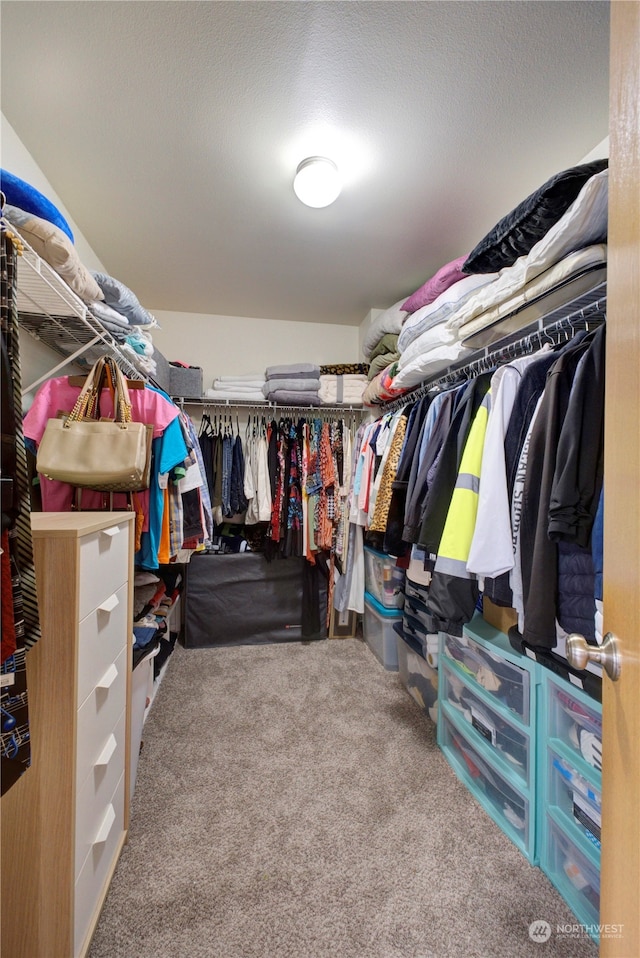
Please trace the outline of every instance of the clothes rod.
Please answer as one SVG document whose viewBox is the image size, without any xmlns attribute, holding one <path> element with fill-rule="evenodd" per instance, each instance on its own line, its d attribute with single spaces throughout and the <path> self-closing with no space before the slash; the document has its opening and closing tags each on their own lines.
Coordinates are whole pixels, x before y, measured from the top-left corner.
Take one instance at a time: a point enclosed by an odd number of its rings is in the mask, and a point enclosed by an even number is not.
<svg viewBox="0 0 640 958">
<path fill-rule="evenodd" d="M 368 409 L 375 414 L 394 413 L 405 406 L 413 403 L 435 390 L 445 388 L 472 378 L 480 373 L 541 349 L 545 344 L 558 345 L 563 341 L 568 341 L 580 331 L 594 329 L 605 322 L 606 316 L 606 296 L 562 318 L 549 322 L 553 314 L 539 320 L 522 330 L 468 356 L 464 363 L 452 366 L 403 395 L 391 401 Z"/>
<path fill-rule="evenodd" d="M 198 406 L 207 408 L 261 410 L 268 412 L 282 410 L 293 412 L 315 412 L 319 413 L 328 412 L 363 413 L 368 412 L 367 407 L 348 405 L 282 405 L 269 402 L 262 403 L 246 401 L 216 400 L 209 400 L 204 397 L 200 399 L 181 397 L 172 397 L 174 402 L 182 407 L 187 406 Z"/>
</svg>

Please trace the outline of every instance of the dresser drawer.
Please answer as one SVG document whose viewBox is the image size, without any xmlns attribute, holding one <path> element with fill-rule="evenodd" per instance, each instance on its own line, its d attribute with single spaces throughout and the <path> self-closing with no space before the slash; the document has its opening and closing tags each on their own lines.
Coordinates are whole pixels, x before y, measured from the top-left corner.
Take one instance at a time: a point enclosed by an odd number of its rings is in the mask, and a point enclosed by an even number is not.
<svg viewBox="0 0 640 958">
<path fill-rule="evenodd" d="M 78 790 L 82 787 L 86 778 L 91 772 L 121 714 L 125 708 L 127 667 L 129 662 L 129 652 L 124 648 L 117 659 L 106 669 L 96 685 L 78 711 L 77 720 L 77 742 L 76 781 Z"/>
<path fill-rule="evenodd" d="M 506 708 L 516 713 L 525 724 L 530 724 L 529 684 L 530 676 L 528 671 L 512 664 L 506 659 L 489 651 L 466 634 L 462 637 L 456 637 L 444 633 L 443 640 L 443 653 L 452 659 L 476 682 Z"/>
<path fill-rule="evenodd" d="M 120 523 L 82 537 L 80 543 L 79 600 L 79 615 L 80 621 L 104 600 L 119 589 L 128 580 L 129 566 L 129 523 Z"/>
<path fill-rule="evenodd" d="M 78 670 L 78 688 L 77 703 L 79 708 L 112 663 L 126 646 L 130 628 L 128 617 L 128 588 L 126 584 L 105 599 L 80 622 L 79 631 Z"/>
<path fill-rule="evenodd" d="M 563 688 L 547 678 L 548 706 L 547 720 L 549 738 L 559 740 L 597 771 L 601 772 L 602 754 L 602 720 L 597 708 L 592 708 L 583 700 L 587 697 L 573 695 L 569 686 Z"/>
<path fill-rule="evenodd" d="M 106 889 L 106 884 L 111 875 L 112 869 L 123 838 L 124 827 L 125 784 L 123 773 L 92 838 L 91 848 L 75 884 L 74 919 L 74 955 L 78 955 L 90 927 L 97 905 Z"/>
<path fill-rule="evenodd" d="M 116 787 L 125 767 L 126 716 L 124 711 L 114 728 L 107 737 L 93 767 L 92 771 L 86 778 L 76 796 L 75 876 L 78 876 L 87 857 Z"/>
<path fill-rule="evenodd" d="M 529 736 L 516 726 L 515 722 L 507 719 L 504 715 L 473 692 L 448 663 L 446 658 L 442 658 L 440 665 L 443 698 L 451 708 L 456 710 L 459 714 L 483 739 L 502 761 L 506 761 L 509 765 L 520 777 L 524 785 L 530 785 L 530 770 L 534 759 Z"/>
</svg>

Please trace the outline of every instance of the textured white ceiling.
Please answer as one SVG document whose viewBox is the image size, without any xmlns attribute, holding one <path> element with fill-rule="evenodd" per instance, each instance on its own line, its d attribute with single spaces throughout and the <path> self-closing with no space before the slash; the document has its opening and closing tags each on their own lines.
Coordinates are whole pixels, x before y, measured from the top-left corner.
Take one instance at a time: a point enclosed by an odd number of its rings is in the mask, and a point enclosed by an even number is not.
<svg viewBox="0 0 640 958">
<path fill-rule="evenodd" d="M 443 263 L 468 251 L 500 217 L 553 173 L 577 162 L 608 134 L 608 3 L 534 0 L 467 2 L 331 2 L 262 0 L 258 2 L 50 2 L 3 0 L 1 109 L 46 175 L 109 272 L 130 286 L 148 309 L 357 324 L 371 307 L 386 307 L 421 284 Z M 302 206 L 292 191 L 292 178 L 299 160 L 316 153 L 331 155 L 344 174 L 344 189 L 335 204 L 319 211 Z"/>
</svg>

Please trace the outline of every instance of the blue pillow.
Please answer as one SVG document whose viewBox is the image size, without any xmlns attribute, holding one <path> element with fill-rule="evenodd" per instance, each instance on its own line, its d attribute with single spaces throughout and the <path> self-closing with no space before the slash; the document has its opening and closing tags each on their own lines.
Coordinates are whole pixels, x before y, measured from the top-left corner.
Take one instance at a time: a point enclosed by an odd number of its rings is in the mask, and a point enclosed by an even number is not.
<svg viewBox="0 0 640 958">
<path fill-rule="evenodd" d="M 5 195 L 8 204 L 46 220 L 59 228 L 74 242 L 74 237 L 68 223 L 56 206 L 34 187 L 8 171 L 0 168 L 0 188 Z"/>
</svg>

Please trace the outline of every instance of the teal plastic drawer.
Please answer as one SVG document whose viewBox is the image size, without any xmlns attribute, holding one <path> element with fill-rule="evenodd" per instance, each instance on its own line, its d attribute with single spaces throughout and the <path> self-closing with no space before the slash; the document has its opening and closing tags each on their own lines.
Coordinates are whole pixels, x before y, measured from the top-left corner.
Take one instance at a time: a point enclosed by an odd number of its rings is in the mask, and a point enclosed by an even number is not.
<svg viewBox="0 0 640 958">
<path fill-rule="evenodd" d="M 530 675 L 529 671 L 514 664 L 501 653 L 495 653 L 467 634 L 457 637 L 444 633 L 443 638 L 443 653 L 455 662 L 471 678 L 505 708 L 515 713 L 527 726 L 530 721 Z"/>
<path fill-rule="evenodd" d="M 600 880 L 599 869 L 561 829 L 551 817 L 547 815 L 545 846 L 541 863 L 542 868 L 574 913 L 579 922 L 588 926 L 588 931 L 594 939 L 598 941 L 598 930 L 600 899 Z"/>
<path fill-rule="evenodd" d="M 548 787 L 547 802 L 570 820 L 584 838 L 598 850 L 600 849 L 601 818 L 601 792 L 587 778 L 580 774 L 572 764 L 554 751 L 550 749 L 547 756 L 547 777 Z"/>
<path fill-rule="evenodd" d="M 445 756 L 458 776 L 495 822 L 521 850 L 529 860 L 533 861 L 534 848 L 533 817 L 528 798 L 514 788 L 485 760 L 463 732 L 450 720 L 446 703 L 440 701 L 438 719 L 438 741 Z"/>
<path fill-rule="evenodd" d="M 535 761 L 529 735 L 497 710 L 487 703 L 488 696 L 482 698 L 480 692 L 476 695 L 448 663 L 447 659 L 443 658 L 440 663 L 441 681 L 441 696 L 451 709 L 455 709 L 496 754 L 498 762 L 506 762 L 511 770 L 521 778 L 524 787 L 531 785 L 531 774 Z"/>
<path fill-rule="evenodd" d="M 566 682 L 561 685 L 550 677 L 546 677 L 546 706 L 548 737 L 551 741 L 555 739 L 561 742 L 572 752 L 598 772 L 601 772 L 602 754 L 602 723 L 600 706 L 583 693 L 575 692 Z"/>
</svg>

